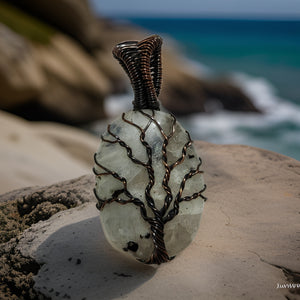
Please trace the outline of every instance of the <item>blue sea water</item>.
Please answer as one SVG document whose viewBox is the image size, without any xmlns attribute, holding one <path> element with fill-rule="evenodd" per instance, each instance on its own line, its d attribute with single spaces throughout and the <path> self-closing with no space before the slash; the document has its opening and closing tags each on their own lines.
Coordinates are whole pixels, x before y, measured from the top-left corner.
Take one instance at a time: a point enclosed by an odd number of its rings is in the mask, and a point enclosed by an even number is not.
<svg viewBox="0 0 300 300">
<path fill-rule="evenodd" d="M 265 112 L 261 115 L 237 113 L 221 110 L 213 114 L 196 114 L 180 120 L 192 134 L 194 139 L 200 139 L 212 142 L 230 144 L 234 143 L 252 145 L 281 153 L 300 160 L 300 21 L 282 20 L 240 20 L 218 19 L 181 19 L 159 18 L 129 18 L 126 20 L 147 29 L 151 33 L 157 33 L 166 38 L 170 37 L 178 42 L 178 46 L 192 64 L 198 68 L 201 75 L 210 76 L 229 76 L 254 100 L 255 104 Z"/>
</svg>

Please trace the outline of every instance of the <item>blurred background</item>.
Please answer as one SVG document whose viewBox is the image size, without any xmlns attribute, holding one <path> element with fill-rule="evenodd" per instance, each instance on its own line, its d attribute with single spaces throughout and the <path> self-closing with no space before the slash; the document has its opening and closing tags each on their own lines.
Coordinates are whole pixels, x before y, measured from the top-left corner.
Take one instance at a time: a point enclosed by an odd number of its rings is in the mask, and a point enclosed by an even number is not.
<svg viewBox="0 0 300 300">
<path fill-rule="evenodd" d="M 152 1 L 144 2 L 136 0 L 119 1 L 97 0 L 23 0 L 0 1 L 0 108 L 29 120 L 60 122 L 83 128 L 98 135 L 109 119 L 130 108 L 133 97 L 129 82 L 118 63 L 112 58 L 111 47 L 122 40 L 142 39 L 149 34 L 159 34 L 164 38 L 163 53 L 163 83 L 160 99 L 165 109 L 175 114 L 186 129 L 190 131 L 193 138 L 218 143 L 251 145 L 278 152 L 300 160 L 300 2 L 295 0 L 256 0 L 245 2 L 234 0 L 225 1 L 220 0 Z"/>
</svg>

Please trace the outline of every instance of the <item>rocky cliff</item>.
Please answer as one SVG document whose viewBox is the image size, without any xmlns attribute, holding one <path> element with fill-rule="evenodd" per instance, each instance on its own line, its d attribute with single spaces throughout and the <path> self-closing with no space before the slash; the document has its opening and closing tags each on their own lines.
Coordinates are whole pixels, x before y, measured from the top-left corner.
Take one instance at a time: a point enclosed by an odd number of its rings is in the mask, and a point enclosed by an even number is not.
<svg viewBox="0 0 300 300">
<path fill-rule="evenodd" d="M 129 83 L 120 67 L 111 54 L 112 47 L 117 43 L 124 40 L 141 39 L 148 35 L 142 30 L 126 25 L 116 24 L 109 20 L 95 16 L 86 0 L 69 0 L 53 1 L 47 0 L 35 1 L 14 1 L 0 1 L 0 108 L 33 120 L 50 120 L 73 124 L 83 123 L 106 117 L 103 105 L 104 98 L 114 93 L 123 93 L 129 90 Z M 165 108 L 176 114 L 185 114 L 193 112 L 205 112 L 207 104 L 213 101 L 217 101 L 227 110 L 259 112 L 246 94 L 231 82 L 227 80 L 209 80 L 195 72 L 173 48 L 166 42 L 163 48 L 163 84 L 160 99 Z"/>
</svg>

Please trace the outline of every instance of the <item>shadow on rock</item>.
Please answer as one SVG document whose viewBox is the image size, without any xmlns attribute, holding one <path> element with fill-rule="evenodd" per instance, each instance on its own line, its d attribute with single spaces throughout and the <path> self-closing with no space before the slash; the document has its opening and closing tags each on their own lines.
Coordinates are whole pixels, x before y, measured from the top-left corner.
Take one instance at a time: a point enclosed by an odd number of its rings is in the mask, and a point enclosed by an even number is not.
<svg viewBox="0 0 300 300">
<path fill-rule="evenodd" d="M 112 299 L 123 295 L 135 289 L 153 276 L 157 272 L 155 268 L 128 259 L 120 254 L 111 247 L 106 240 L 98 217 L 94 217 L 63 227 L 54 233 L 43 243 L 38 248 L 35 255 L 40 262 L 45 262 L 35 279 L 35 289 L 54 299 Z"/>
</svg>

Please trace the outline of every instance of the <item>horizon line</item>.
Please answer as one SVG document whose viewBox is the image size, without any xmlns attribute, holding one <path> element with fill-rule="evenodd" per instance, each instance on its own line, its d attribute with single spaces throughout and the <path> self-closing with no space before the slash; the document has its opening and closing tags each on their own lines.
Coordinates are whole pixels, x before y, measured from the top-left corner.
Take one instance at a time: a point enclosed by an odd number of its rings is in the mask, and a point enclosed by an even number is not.
<svg viewBox="0 0 300 300">
<path fill-rule="evenodd" d="M 117 19 L 176 19 L 181 19 L 185 20 L 187 19 L 220 20 L 231 20 L 264 21 L 300 21 L 300 15 L 273 15 L 263 14 L 259 15 L 227 14 L 186 14 L 182 15 L 172 14 L 159 14 L 155 13 L 151 14 L 132 14 L 122 13 L 106 14 L 100 13 L 100 16 L 108 18 Z"/>
</svg>

